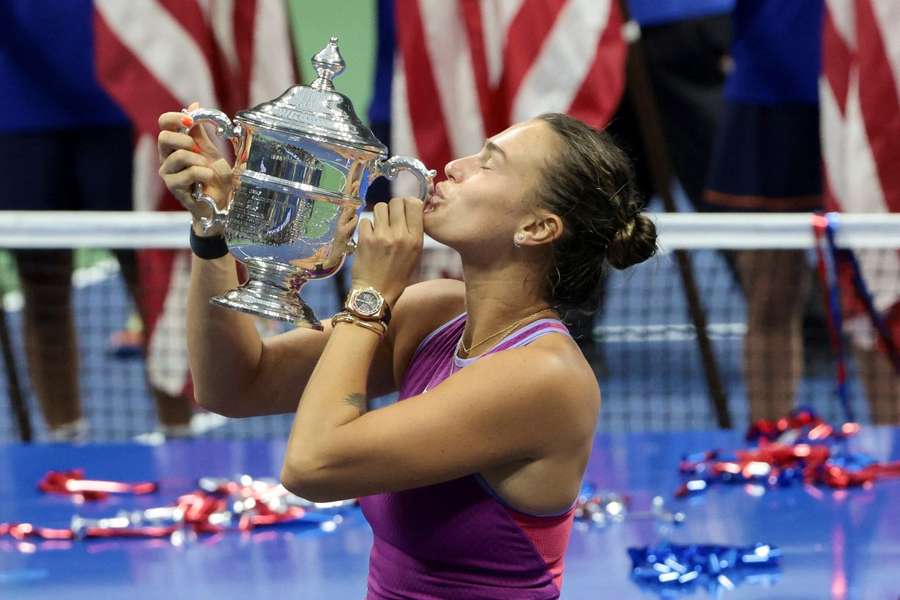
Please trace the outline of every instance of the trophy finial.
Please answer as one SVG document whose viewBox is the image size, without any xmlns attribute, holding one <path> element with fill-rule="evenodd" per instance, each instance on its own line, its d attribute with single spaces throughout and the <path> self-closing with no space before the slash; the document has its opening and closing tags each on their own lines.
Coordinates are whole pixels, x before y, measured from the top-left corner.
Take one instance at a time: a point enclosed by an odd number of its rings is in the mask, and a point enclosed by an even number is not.
<svg viewBox="0 0 900 600">
<path fill-rule="evenodd" d="M 337 44 L 339 38 L 332 36 L 325 47 L 312 57 L 311 62 L 317 74 L 316 79 L 309 85 L 313 88 L 323 91 L 329 91 L 334 90 L 333 78 L 339 75 L 344 69 L 346 64 L 343 59 Z"/>
</svg>

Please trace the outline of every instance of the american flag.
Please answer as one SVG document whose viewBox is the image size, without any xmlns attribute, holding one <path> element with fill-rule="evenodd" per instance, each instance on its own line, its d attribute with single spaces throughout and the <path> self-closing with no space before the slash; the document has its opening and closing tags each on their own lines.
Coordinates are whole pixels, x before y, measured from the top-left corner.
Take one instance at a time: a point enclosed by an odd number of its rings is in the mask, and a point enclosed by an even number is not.
<svg viewBox="0 0 900 600">
<path fill-rule="evenodd" d="M 442 175 L 445 164 L 455 158 L 478 152 L 485 139 L 511 125 L 546 112 L 566 112 L 598 128 L 606 125 L 619 103 L 625 84 L 626 45 L 622 37 L 622 17 L 616 0 L 396 0 L 396 51 L 391 98 L 391 146 L 394 153 L 415 156 Z M 425 254 L 420 275 L 423 279 L 445 276 L 459 277 L 461 268 L 454 252 L 438 248 Z M 412 178 L 394 183 L 394 194 L 415 194 Z"/>
<path fill-rule="evenodd" d="M 900 4 L 894 0 L 828 0 L 823 32 L 823 63 L 820 87 L 822 145 L 826 178 L 826 200 L 830 209 L 848 212 L 873 213 L 900 212 L 900 170 L 896 167 L 900 161 L 900 36 L 896 35 L 900 22 Z M 900 255 L 897 251 L 860 251 L 861 269 L 873 292 L 876 309 L 894 319 L 894 331 L 900 331 Z"/>
<path fill-rule="evenodd" d="M 543 112 L 566 112 L 595 126 L 605 126 L 618 104 L 624 88 L 626 46 L 621 34 L 622 19 L 616 0 L 398 0 L 396 6 L 397 52 L 392 93 L 392 148 L 396 153 L 418 156 L 430 167 L 441 171 L 450 159 L 478 152 L 486 137 Z"/>
<path fill-rule="evenodd" d="M 95 50 L 98 80 L 131 118 L 136 130 L 134 186 L 135 210 L 182 210 L 177 201 L 165 190 L 157 173 L 156 139 L 158 132 L 157 118 L 163 112 L 177 110 L 195 101 L 206 107 L 216 107 L 232 115 L 236 111 L 276 97 L 297 81 L 287 10 L 282 0 L 94 0 Z M 184 317 L 190 254 L 185 251 L 147 250 L 139 253 L 145 318 L 144 329 L 149 341 L 147 362 L 150 384 L 172 395 L 180 395 L 188 389 L 189 380 Z"/>
</svg>

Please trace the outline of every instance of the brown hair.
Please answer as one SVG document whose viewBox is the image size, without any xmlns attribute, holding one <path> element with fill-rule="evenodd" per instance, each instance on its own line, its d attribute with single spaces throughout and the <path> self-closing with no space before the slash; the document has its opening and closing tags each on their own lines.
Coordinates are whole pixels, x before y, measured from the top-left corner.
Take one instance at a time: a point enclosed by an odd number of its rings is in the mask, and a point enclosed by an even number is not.
<svg viewBox="0 0 900 600">
<path fill-rule="evenodd" d="M 560 151 L 548 163 L 537 191 L 538 204 L 562 218 L 564 228 L 563 235 L 553 244 L 550 268 L 547 274 L 547 288 L 550 301 L 563 308 L 595 308 L 606 263 L 619 270 L 647 260 L 657 251 L 655 224 L 642 212 L 643 204 L 635 187 L 633 166 L 627 156 L 605 132 L 595 129 L 572 117 L 557 113 L 549 113 L 536 117 L 550 126 L 561 138 Z"/>
</svg>

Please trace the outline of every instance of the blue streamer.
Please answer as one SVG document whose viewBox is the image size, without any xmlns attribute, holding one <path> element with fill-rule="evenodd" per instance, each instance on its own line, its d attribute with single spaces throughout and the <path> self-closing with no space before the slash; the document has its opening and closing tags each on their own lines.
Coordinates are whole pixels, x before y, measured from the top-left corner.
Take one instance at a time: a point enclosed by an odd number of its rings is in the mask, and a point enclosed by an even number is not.
<svg viewBox="0 0 900 600">
<path fill-rule="evenodd" d="M 698 588 L 705 588 L 712 597 L 718 597 L 720 589 L 732 589 L 742 582 L 763 581 L 771 584 L 780 574 L 779 560 L 782 554 L 779 548 L 766 544 L 757 544 L 745 547 L 714 545 L 683 545 L 664 543 L 653 547 L 628 548 L 628 552 L 632 561 L 631 579 L 640 587 L 664 593 L 668 597 L 671 593 L 690 594 Z"/>
</svg>

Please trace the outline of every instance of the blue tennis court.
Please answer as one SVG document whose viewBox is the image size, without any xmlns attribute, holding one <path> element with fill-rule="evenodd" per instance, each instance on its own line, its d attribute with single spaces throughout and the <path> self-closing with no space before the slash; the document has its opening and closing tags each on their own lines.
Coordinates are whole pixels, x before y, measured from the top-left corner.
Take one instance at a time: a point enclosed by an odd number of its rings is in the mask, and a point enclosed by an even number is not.
<svg viewBox="0 0 900 600">
<path fill-rule="evenodd" d="M 868 489 L 837 490 L 797 486 L 771 490 L 760 495 L 740 486 L 713 486 L 706 494 L 683 500 L 671 499 L 679 480 L 677 465 L 682 454 L 714 448 L 732 449 L 744 446 L 736 432 L 698 431 L 678 433 L 598 433 L 586 477 L 602 490 L 630 496 L 633 512 L 646 509 L 654 495 L 664 496 L 669 507 L 685 512 L 685 524 L 672 528 L 638 516 L 600 528 L 577 522 L 570 542 L 562 597 L 571 599 L 676 597 L 643 590 L 630 580 L 628 547 L 672 543 L 747 546 L 760 541 L 781 547 L 783 554 L 779 571 L 742 583 L 727 593 L 711 594 L 698 589 L 695 598 L 874 599 L 896 600 L 900 592 L 900 480 L 885 480 Z M 108 598 L 153 599 L 292 597 L 298 599 L 363 598 L 372 533 L 357 508 L 343 514 L 340 524 L 312 523 L 203 536 L 176 545 L 164 540 L 142 539 L 63 542 L 0 540 L 0 597 L 23 600 Z M 250 474 L 256 477 L 278 476 L 284 441 L 196 441 L 151 446 L 138 444 L 52 445 L 6 445 L 0 448 L 0 460 L 6 476 L 0 483 L 0 514 L 3 520 L 66 528 L 74 514 L 89 518 L 110 516 L 123 509 L 143 509 L 170 504 L 180 495 L 196 488 L 198 477 Z M 50 469 L 84 468 L 88 478 L 160 482 L 159 492 L 148 496 L 119 496 L 95 503 L 75 504 L 67 497 L 42 495 L 35 484 Z M 850 447 L 883 461 L 900 459 L 900 429 L 865 426 Z"/>
</svg>

